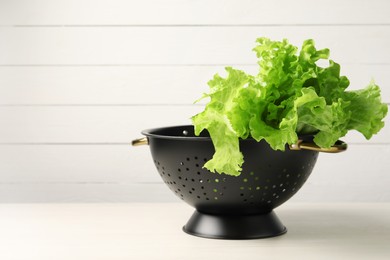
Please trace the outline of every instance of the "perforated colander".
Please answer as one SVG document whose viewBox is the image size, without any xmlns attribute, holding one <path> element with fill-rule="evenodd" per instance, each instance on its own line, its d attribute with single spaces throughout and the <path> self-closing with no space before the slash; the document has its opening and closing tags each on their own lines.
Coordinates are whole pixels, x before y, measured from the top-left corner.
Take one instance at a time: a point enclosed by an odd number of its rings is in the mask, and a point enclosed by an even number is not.
<svg viewBox="0 0 390 260">
<path fill-rule="evenodd" d="M 203 168 L 204 163 L 213 157 L 214 149 L 212 142 L 207 132 L 203 132 L 199 137 L 194 135 L 193 126 L 176 126 L 142 131 L 146 138 L 134 140 L 132 145 L 149 144 L 154 163 L 162 179 L 175 195 L 197 209 L 183 229 L 187 233 L 198 236 L 211 238 L 240 239 L 271 237 L 285 233 L 286 229 L 272 210 L 293 196 L 302 186 L 309 176 L 316 162 L 319 151 L 332 152 L 338 152 L 346 149 L 346 144 L 340 141 L 330 149 L 322 150 L 314 145 L 311 136 L 301 136 L 298 145 L 287 147 L 285 151 L 275 151 L 264 141 L 257 142 L 252 139 L 240 140 L 240 148 L 244 156 L 243 170 L 240 176 L 236 177 L 223 174 L 212 173 Z"/>
</svg>

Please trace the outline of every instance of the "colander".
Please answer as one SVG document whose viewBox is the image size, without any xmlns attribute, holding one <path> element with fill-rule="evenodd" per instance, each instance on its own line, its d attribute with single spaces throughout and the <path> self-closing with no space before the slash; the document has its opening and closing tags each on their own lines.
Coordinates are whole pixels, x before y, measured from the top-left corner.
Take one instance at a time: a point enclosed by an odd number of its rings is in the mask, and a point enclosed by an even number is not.
<svg viewBox="0 0 390 260">
<path fill-rule="evenodd" d="M 257 142 L 253 139 L 240 140 L 240 148 L 245 160 L 241 175 L 237 177 L 223 174 L 213 173 L 202 167 L 204 163 L 212 158 L 215 150 L 207 131 L 203 131 L 200 136 L 195 136 L 193 126 L 185 125 L 151 129 L 142 131 L 146 137 L 132 141 L 133 145 L 149 144 L 153 160 L 159 174 L 164 182 L 175 195 L 196 209 L 191 217 L 183 228 L 186 233 L 197 236 L 209 238 L 232 239 L 247 239 L 271 237 L 283 234 L 288 230 L 280 221 L 273 210 L 293 196 L 302 186 L 308 178 L 316 162 L 319 151 L 328 152 L 338 152 L 346 150 L 347 146 L 344 142 L 339 141 L 332 147 L 328 149 L 322 149 L 314 145 L 312 136 L 299 136 L 299 142 L 295 145 L 286 147 L 286 151 L 275 151 L 264 141 Z"/>
</svg>

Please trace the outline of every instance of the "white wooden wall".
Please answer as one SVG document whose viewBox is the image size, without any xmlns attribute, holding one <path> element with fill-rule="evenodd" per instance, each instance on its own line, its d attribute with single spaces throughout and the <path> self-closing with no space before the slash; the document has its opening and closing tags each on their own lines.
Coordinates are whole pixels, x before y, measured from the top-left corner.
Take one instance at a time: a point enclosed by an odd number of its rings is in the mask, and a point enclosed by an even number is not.
<svg viewBox="0 0 390 260">
<path fill-rule="evenodd" d="M 384 101 L 390 104 L 390 0 L 355 1 L 269 0 L 265 1 L 237 0 L 62 0 L 0 0 L 0 202 L 116 202 L 139 201 L 177 201 L 176 197 L 165 187 L 155 169 L 147 147 L 134 148 L 129 145 L 131 140 L 141 136 L 139 132 L 146 128 L 190 123 L 189 117 L 202 109 L 202 105 L 191 104 L 207 89 L 206 83 L 215 72 L 222 72 L 225 65 L 256 71 L 256 58 L 251 50 L 257 37 L 266 36 L 275 39 L 287 38 L 299 46 L 304 39 L 314 38 L 319 48 L 326 47 L 331 48 L 331 57 L 342 65 L 342 72 L 350 78 L 352 88 L 365 87 L 373 76 L 382 88 Z M 349 152 L 336 155 L 322 154 L 308 182 L 292 201 L 390 201 L 390 117 L 381 133 L 368 142 L 360 134 L 352 133 L 343 139 L 349 143 Z"/>
</svg>

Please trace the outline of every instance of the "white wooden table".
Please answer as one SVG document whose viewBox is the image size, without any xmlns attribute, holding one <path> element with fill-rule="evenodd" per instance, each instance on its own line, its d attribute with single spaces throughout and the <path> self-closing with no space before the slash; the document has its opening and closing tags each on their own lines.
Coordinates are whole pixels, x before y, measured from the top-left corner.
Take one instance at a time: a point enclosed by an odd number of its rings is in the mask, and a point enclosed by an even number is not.
<svg viewBox="0 0 390 260">
<path fill-rule="evenodd" d="M 199 238 L 185 234 L 181 229 L 192 213 L 192 208 L 183 203 L 131 203 L 127 204 L 0 204 L 0 260 L 17 259 L 51 259 L 92 260 L 105 259 L 178 259 L 182 260 L 191 259 L 317 259 L 390 259 L 390 203 L 372 204 L 308 204 L 286 203 L 275 211 L 288 229 L 287 234 L 275 238 L 252 240 L 219 240 Z"/>
</svg>

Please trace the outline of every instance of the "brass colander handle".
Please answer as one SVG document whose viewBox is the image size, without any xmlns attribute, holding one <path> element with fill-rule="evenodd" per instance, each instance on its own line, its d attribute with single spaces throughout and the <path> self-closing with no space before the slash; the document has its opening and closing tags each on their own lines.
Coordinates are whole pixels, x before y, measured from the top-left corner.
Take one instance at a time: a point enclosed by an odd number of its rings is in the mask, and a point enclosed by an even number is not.
<svg viewBox="0 0 390 260">
<path fill-rule="evenodd" d="M 339 140 L 332 146 L 328 148 L 322 148 L 318 146 L 314 143 L 310 142 L 305 142 L 302 140 L 298 140 L 298 142 L 289 146 L 290 150 L 308 150 L 321 152 L 332 153 L 338 153 L 347 150 L 347 146 L 348 147 L 346 143 L 340 140 Z"/>
<path fill-rule="evenodd" d="M 132 141 L 132 146 L 136 146 L 147 145 L 149 144 L 148 138 L 146 137 L 141 137 L 143 138 L 136 139 Z"/>
</svg>

